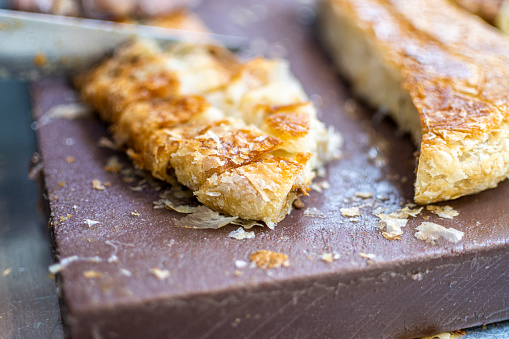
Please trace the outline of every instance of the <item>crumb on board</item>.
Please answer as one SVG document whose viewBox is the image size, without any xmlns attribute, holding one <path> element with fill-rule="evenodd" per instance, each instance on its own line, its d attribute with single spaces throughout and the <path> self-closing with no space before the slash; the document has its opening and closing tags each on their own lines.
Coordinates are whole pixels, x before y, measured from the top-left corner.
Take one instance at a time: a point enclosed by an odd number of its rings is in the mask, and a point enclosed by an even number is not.
<svg viewBox="0 0 509 339">
<path fill-rule="evenodd" d="M 105 189 L 105 185 L 103 185 L 101 181 L 98 179 L 93 179 L 92 182 L 92 188 L 99 191 L 104 191 Z"/>
<path fill-rule="evenodd" d="M 297 209 L 301 209 L 305 207 L 305 203 L 301 200 L 298 198 L 296 198 L 293 203 L 293 207 Z"/>
<path fill-rule="evenodd" d="M 420 240 L 426 241 L 428 243 L 434 244 L 435 240 L 441 237 L 445 239 L 450 242 L 455 243 L 459 242 L 464 236 L 464 232 L 462 232 L 453 228 L 446 228 L 442 226 L 435 223 L 429 222 L 422 222 L 421 225 L 416 228 L 417 232 L 415 233 L 415 237 Z"/>
<path fill-rule="evenodd" d="M 428 210 L 442 218 L 451 219 L 455 218 L 454 217 L 459 215 L 459 213 L 450 206 L 448 205 L 443 206 L 431 205 L 427 205 L 426 208 Z"/>
<path fill-rule="evenodd" d="M 123 168 L 122 164 L 120 162 L 118 157 L 116 156 L 111 156 L 107 161 L 105 166 L 104 169 L 108 172 L 116 173 L 120 172 Z"/>
<path fill-rule="evenodd" d="M 457 339 L 466 334 L 466 332 L 462 330 L 458 330 L 456 331 L 447 332 L 436 334 L 437 335 L 426 336 L 418 338 L 419 339 Z"/>
<path fill-rule="evenodd" d="M 238 270 L 235 270 L 234 273 L 234 275 L 239 277 L 240 276 L 243 274 L 242 271 Z"/>
<path fill-rule="evenodd" d="M 169 277 L 170 273 L 168 270 L 161 269 L 156 267 L 149 270 L 150 273 L 154 275 L 157 279 L 162 280 L 163 280 Z"/>
<path fill-rule="evenodd" d="M 75 161 L 75 157 L 71 156 L 67 156 L 69 157 L 66 157 L 65 161 L 67 162 L 65 163 L 71 164 L 69 163 L 74 163 Z"/>
<path fill-rule="evenodd" d="M 246 261 L 242 260 L 236 260 L 235 263 L 236 268 L 244 268 L 248 266 L 248 263 Z"/>
<path fill-rule="evenodd" d="M 358 207 L 351 207 L 349 208 L 341 208 L 340 210 L 343 216 L 348 217 L 356 217 L 361 215 L 361 212 Z"/>
<path fill-rule="evenodd" d="M 403 232 L 402 228 L 406 226 L 408 221 L 408 217 L 415 217 L 422 211 L 423 207 L 417 208 L 411 208 L 414 206 L 412 204 L 408 204 L 404 207 L 388 214 L 384 213 L 380 213 L 375 215 L 381 220 L 379 227 L 381 229 L 383 237 L 389 240 L 401 240 L 401 236 Z"/>
<path fill-rule="evenodd" d="M 361 253 L 363 252 L 359 253 L 359 257 L 360 256 L 365 259 L 372 260 L 374 260 L 378 257 L 374 254 L 370 253 Z"/>
<path fill-rule="evenodd" d="M 72 214 L 68 214 L 65 216 L 60 216 L 59 219 L 61 221 L 65 221 L 72 217 Z"/>
<path fill-rule="evenodd" d="M 335 259 L 336 260 L 340 258 L 340 255 L 337 253 L 333 253 L 329 252 L 327 253 L 323 253 L 321 257 L 321 260 L 328 263 L 332 263 Z"/>
<path fill-rule="evenodd" d="M 117 150 L 118 148 L 114 143 L 113 141 L 106 137 L 101 137 L 98 141 L 98 146 L 105 148 L 108 148 L 113 150 Z"/>
<path fill-rule="evenodd" d="M 326 216 L 322 211 L 315 207 L 310 207 L 306 209 L 303 214 L 304 216 L 322 218 L 326 218 Z"/>
<path fill-rule="evenodd" d="M 131 277 L 132 275 L 131 271 L 121 268 L 123 269 L 120 269 L 121 274 L 122 274 L 127 277 Z"/>
<path fill-rule="evenodd" d="M 371 192 L 365 192 L 359 191 L 355 193 L 355 196 L 363 199 L 368 199 L 373 197 L 373 193 Z"/>
<path fill-rule="evenodd" d="M 251 261 L 256 264 L 256 266 L 262 269 L 270 269 L 284 267 L 289 267 L 290 263 L 287 255 L 280 253 L 275 252 L 268 250 L 257 250 L 259 251 L 252 252 L 249 257 Z"/>
<path fill-rule="evenodd" d="M 101 222 L 93 220 L 87 219 L 85 219 L 84 224 L 88 225 L 89 228 Z"/>
<path fill-rule="evenodd" d="M 2 273 L 3 278 L 4 277 L 10 274 L 11 270 L 11 268 L 9 268 L 5 269 Z"/>
<path fill-rule="evenodd" d="M 102 277 L 103 276 L 102 273 L 93 270 L 89 270 L 84 272 L 83 271 L 83 276 L 88 279 L 97 279 Z"/>
<path fill-rule="evenodd" d="M 133 216 L 140 216 L 140 213 L 136 211 L 132 211 L 131 214 Z"/>
<path fill-rule="evenodd" d="M 239 227 L 238 229 L 233 231 L 228 234 L 228 237 L 239 240 L 255 238 L 255 234 L 253 231 L 247 232 L 245 231 L 243 227 Z"/>
<path fill-rule="evenodd" d="M 66 181 L 60 181 L 58 184 L 59 187 L 64 187 L 66 185 Z"/>
</svg>

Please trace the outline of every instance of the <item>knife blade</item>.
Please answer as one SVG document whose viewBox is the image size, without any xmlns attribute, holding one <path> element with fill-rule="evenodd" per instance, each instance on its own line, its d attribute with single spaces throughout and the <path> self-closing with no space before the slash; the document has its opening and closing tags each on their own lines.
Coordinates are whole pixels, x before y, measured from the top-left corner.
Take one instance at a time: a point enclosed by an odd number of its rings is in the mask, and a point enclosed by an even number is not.
<svg viewBox="0 0 509 339">
<path fill-rule="evenodd" d="M 161 45 L 173 42 L 182 42 L 215 45 L 220 45 L 231 50 L 239 50 L 246 46 L 248 40 L 242 37 L 164 28 L 135 24 L 119 23 L 90 19 L 57 16 L 45 14 L 12 11 L 0 9 L 0 78 L 13 78 L 30 80 L 43 74 L 48 75 L 64 75 L 71 71 L 75 71 L 88 66 L 110 52 L 116 47 L 136 37 L 155 39 Z"/>
</svg>

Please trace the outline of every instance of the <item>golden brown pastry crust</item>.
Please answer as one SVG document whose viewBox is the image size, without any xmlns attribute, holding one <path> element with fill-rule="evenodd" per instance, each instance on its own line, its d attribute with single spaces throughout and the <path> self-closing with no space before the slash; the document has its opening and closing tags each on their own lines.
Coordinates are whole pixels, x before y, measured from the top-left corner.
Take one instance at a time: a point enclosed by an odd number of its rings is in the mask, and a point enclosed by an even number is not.
<svg viewBox="0 0 509 339">
<path fill-rule="evenodd" d="M 325 0 L 322 7 L 322 23 L 328 44 L 337 56 L 338 63 L 360 92 L 369 85 L 370 77 L 359 87 L 358 72 L 348 71 L 349 65 L 341 62 L 351 51 L 341 51 L 339 41 L 345 41 L 345 34 L 358 34 L 359 41 L 389 75 L 396 91 L 403 98 L 408 97 L 412 107 L 406 109 L 410 113 L 417 112 L 421 126 L 409 126 L 416 140 L 420 141 L 420 155 L 415 186 L 415 202 L 423 204 L 452 199 L 496 186 L 499 181 L 504 180 L 509 172 L 509 41 L 488 25 L 478 18 L 444 0 Z M 397 120 L 403 120 L 400 107 L 388 104 Z M 387 104 L 382 100 L 371 100 L 376 104 Z M 363 95 L 370 101 L 370 92 Z M 343 30 L 334 30 L 341 25 Z"/>
<path fill-rule="evenodd" d="M 83 99 L 94 107 L 105 121 L 110 122 L 114 139 L 119 146 L 128 146 L 127 153 L 140 168 L 148 170 L 154 177 L 169 182 L 177 180 L 194 191 L 199 201 L 225 214 L 263 221 L 270 227 L 284 218 L 290 209 L 293 201 L 299 194 L 305 194 L 314 176 L 312 170 L 330 158 L 326 153 L 338 143 L 328 141 L 328 130 L 316 119 L 316 111 L 295 79 L 290 75 L 285 62 L 259 58 L 242 64 L 235 60 L 224 50 L 202 46 L 178 45 L 164 52 L 149 42 L 138 41 L 123 47 L 89 73 L 79 77 L 77 83 Z M 244 121 L 249 115 L 257 115 L 256 121 Z"/>
</svg>

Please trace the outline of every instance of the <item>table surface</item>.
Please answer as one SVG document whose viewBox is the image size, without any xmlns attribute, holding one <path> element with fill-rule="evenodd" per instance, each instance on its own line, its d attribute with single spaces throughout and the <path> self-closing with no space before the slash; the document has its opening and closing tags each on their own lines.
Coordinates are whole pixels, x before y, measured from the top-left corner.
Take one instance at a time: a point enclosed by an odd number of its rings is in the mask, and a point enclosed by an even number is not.
<svg viewBox="0 0 509 339">
<path fill-rule="evenodd" d="M 0 129 L 0 338 L 63 338 L 64 334 L 58 302 L 58 294 L 54 279 L 49 275 L 47 267 L 52 263 L 51 241 L 45 213 L 45 206 L 38 183 L 28 178 L 30 160 L 37 147 L 34 133 L 31 129 L 30 97 L 25 82 L 1 81 L 0 86 Z M 469 329 L 463 338 L 470 339 L 495 338 L 509 338 L 509 321 Z"/>
</svg>

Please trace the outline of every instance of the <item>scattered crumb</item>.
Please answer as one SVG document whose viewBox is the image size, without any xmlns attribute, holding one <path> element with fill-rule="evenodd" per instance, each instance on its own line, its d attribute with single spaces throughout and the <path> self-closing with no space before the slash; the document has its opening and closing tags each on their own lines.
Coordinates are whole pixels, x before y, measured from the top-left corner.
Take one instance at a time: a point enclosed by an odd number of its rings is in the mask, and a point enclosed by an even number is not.
<svg viewBox="0 0 509 339">
<path fill-rule="evenodd" d="M 340 255 L 337 253 L 325 253 L 321 255 L 321 260 L 328 263 L 332 263 L 335 259 L 336 260 L 340 258 Z"/>
<path fill-rule="evenodd" d="M 97 263 L 102 262 L 102 259 L 99 257 L 78 257 L 77 255 L 73 255 L 73 256 L 62 258 L 59 263 L 54 264 L 49 266 L 49 272 L 53 274 L 57 273 L 64 269 L 70 264 L 73 262 L 78 261 L 84 261 L 88 262 Z"/>
<path fill-rule="evenodd" d="M 120 271 L 123 275 L 128 277 L 132 276 L 132 275 L 131 271 L 130 271 L 126 269 L 120 269 Z"/>
<path fill-rule="evenodd" d="M 106 187 L 110 187 L 111 186 L 111 182 L 107 181 L 108 182 L 104 182 L 103 185 Z"/>
<path fill-rule="evenodd" d="M 11 270 L 11 268 L 9 268 L 5 269 L 2 273 L 3 278 L 4 277 L 10 274 Z"/>
<path fill-rule="evenodd" d="M 290 263 L 287 255 L 267 250 L 257 250 L 259 251 L 252 252 L 249 257 L 251 261 L 257 265 L 257 267 L 264 269 L 280 268 L 281 266 L 285 267 L 289 267 Z"/>
<path fill-rule="evenodd" d="M 237 269 L 234 273 L 235 276 L 241 276 L 243 274 L 242 271 L 238 270 Z"/>
<path fill-rule="evenodd" d="M 119 161 L 118 157 L 117 156 L 113 156 L 108 159 L 104 169 L 109 172 L 116 173 L 120 172 L 123 168 L 122 164 Z"/>
<path fill-rule="evenodd" d="M 140 213 L 139 213 L 135 211 L 131 212 L 131 215 L 136 216 L 140 216 Z"/>
<path fill-rule="evenodd" d="M 237 230 L 233 231 L 228 234 L 228 237 L 233 238 L 239 240 L 255 238 L 255 234 L 253 231 L 247 232 L 241 227 L 240 226 Z"/>
<path fill-rule="evenodd" d="M 393 213 L 389 214 L 382 213 L 377 215 L 381 220 L 380 228 L 382 229 L 382 234 L 386 238 L 392 240 L 396 240 L 399 236 L 403 234 L 402 228 L 405 227 L 408 221 L 406 218 L 399 218 L 395 217 Z"/>
<path fill-rule="evenodd" d="M 83 272 L 83 275 L 85 278 L 90 279 L 101 278 L 103 276 L 102 273 L 95 271 L 91 270 Z"/>
<path fill-rule="evenodd" d="M 350 208 L 341 208 L 340 210 L 343 216 L 350 217 L 356 217 L 361 215 L 361 213 L 358 207 L 352 207 Z"/>
<path fill-rule="evenodd" d="M 109 139 L 105 137 L 101 137 L 98 141 L 98 146 L 106 148 L 111 148 L 109 149 L 117 150 L 117 146 Z"/>
<path fill-rule="evenodd" d="M 238 268 L 243 268 L 247 267 L 248 263 L 246 261 L 242 260 L 236 260 L 235 262 L 235 266 Z"/>
<path fill-rule="evenodd" d="M 428 210 L 442 218 L 453 219 L 454 217 L 459 215 L 459 213 L 450 206 L 448 205 L 445 206 L 427 205 L 426 208 Z"/>
<path fill-rule="evenodd" d="M 455 339 L 459 338 L 465 334 L 465 331 L 460 330 L 458 331 L 446 332 L 430 336 L 421 337 L 418 339 Z"/>
<path fill-rule="evenodd" d="M 105 186 L 103 185 L 99 179 L 95 179 L 93 180 L 92 181 L 92 188 L 96 190 L 101 191 L 105 190 Z"/>
<path fill-rule="evenodd" d="M 297 209 L 301 209 L 305 207 L 305 204 L 298 198 L 296 199 L 295 199 L 293 203 L 293 207 Z"/>
<path fill-rule="evenodd" d="M 325 190 L 330 188 L 330 185 L 328 181 L 325 180 L 320 182 L 315 182 L 310 185 L 310 187 L 311 189 L 320 193 L 324 191 Z"/>
<path fill-rule="evenodd" d="M 67 216 L 63 217 L 65 216 L 60 216 L 59 219 L 61 221 L 65 221 L 72 217 L 72 216 L 71 214 L 67 214 Z"/>
<path fill-rule="evenodd" d="M 367 253 L 369 254 L 364 253 L 360 252 L 362 253 L 359 253 L 359 257 L 360 256 L 363 258 L 370 260 L 375 260 L 377 256 L 375 254 Z"/>
<path fill-rule="evenodd" d="M 61 104 L 53 107 L 47 112 L 46 112 L 44 117 L 52 119 L 61 118 L 71 120 L 81 118 L 86 118 L 91 116 L 93 112 L 90 107 L 80 102 L 73 102 L 71 103 Z"/>
<path fill-rule="evenodd" d="M 387 232 L 383 231 L 381 232 L 383 237 L 389 240 L 401 240 L 401 235 L 397 235 Z"/>
<path fill-rule="evenodd" d="M 150 273 L 154 275 L 157 279 L 162 280 L 163 280 L 169 277 L 170 273 L 168 270 L 161 269 L 157 268 L 153 268 L 149 270 Z"/>
<path fill-rule="evenodd" d="M 402 228 L 406 226 L 408 221 L 408 217 L 415 217 L 422 211 L 422 207 L 414 209 L 410 208 L 415 205 L 408 204 L 403 208 L 399 209 L 389 214 L 383 213 L 377 214 L 375 215 L 381 219 L 380 228 L 382 231 L 382 236 L 389 240 L 401 240 L 401 236 L 403 232 Z"/>
<path fill-rule="evenodd" d="M 75 157 L 71 156 L 67 156 L 69 157 L 66 157 L 65 161 L 67 162 L 65 163 L 74 163 L 75 161 Z"/>
<path fill-rule="evenodd" d="M 310 207 L 306 209 L 303 214 L 305 216 L 311 217 L 326 218 L 325 214 L 317 208 L 313 207 Z"/>
<path fill-rule="evenodd" d="M 64 187 L 66 185 L 66 181 L 62 181 L 58 183 L 59 188 L 60 187 Z"/>
<path fill-rule="evenodd" d="M 95 225 L 96 224 L 100 223 L 101 222 L 92 220 L 88 219 L 85 219 L 84 223 L 88 225 L 89 228 Z"/>
<path fill-rule="evenodd" d="M 73 208 L 75 210 L 79 209 L 78 208 L 78 206 L 77 205 L 73 205 L 72 209 Z"/>
<path fill-rule="evenodd" d="M 426 242 L 434 244 L 434 241 L 441 237 L 445 239 L 450 242 L 455 243 L 459 242 L 463 238 L 464 233 L 453 228 L 446 228 L 440 225 L 434 223 L 428 222 L 424 222 L 415 229 L 419 232 L 415 232 L 415 237 L 420 240 L 426 241 Z"/>
<path fill-rule="evenodd" d="M 355 193 L 355 196 L 363 199 L 368 199 L 373 197 L 373 193 L 369 192 L 360 192 L 360 191 Z"/>
</svg>

